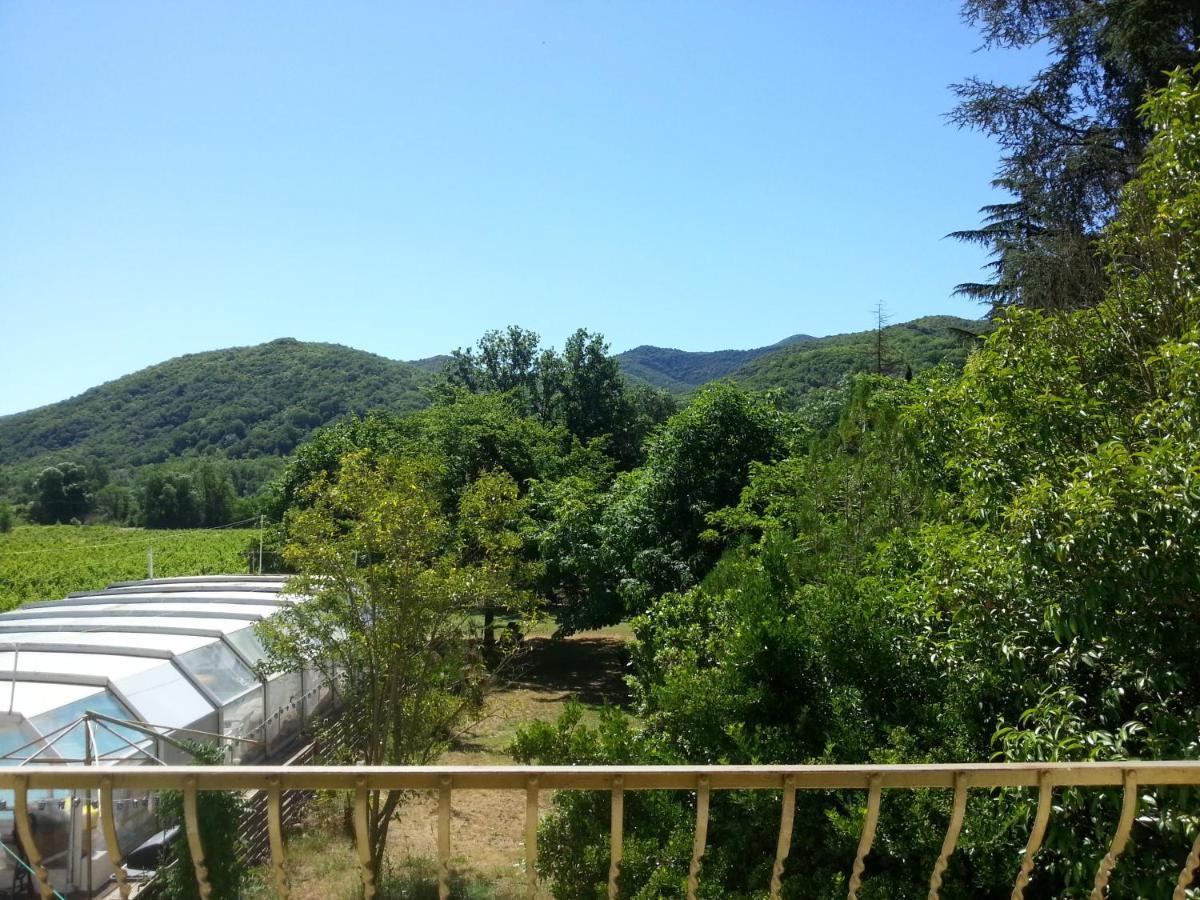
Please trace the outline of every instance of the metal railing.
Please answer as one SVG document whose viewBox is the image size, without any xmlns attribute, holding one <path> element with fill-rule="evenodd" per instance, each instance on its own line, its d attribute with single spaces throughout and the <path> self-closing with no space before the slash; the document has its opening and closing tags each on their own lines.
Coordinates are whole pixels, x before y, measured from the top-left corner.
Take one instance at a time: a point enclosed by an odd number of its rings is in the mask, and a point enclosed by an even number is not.
<svg viewBox="0 0 1200 900">
<path fill-rule="evenodd" d="M 97 790 L 100 796 L 101 821 L 121 896 L 129 897 L 130 886 L 121 865 L 113 803 L 113 790 L 181 791 L 188 844 L 202 898 L 209 898 L 208 865 L 198 826 L 197 794 L 205 790 L 266 790 L 272 879 L 281 899 L 289 896 L 281 806 L 282 791 L 341 790 L 353 792 L 357 853 L 367 900 L 376 893 L 367 836 L 368 794 L 376 790 L 429 790 L 438 794 L 438 876 L 440 897 L 449 897 L 451 800 L 454 790 L 524 791 L 526 797 L 525 856 L 528 897 L 537 896 L 537 834 L 539 799 L 543 792 L 566 790 L 603 791 L 611 793 L 611 850 L 608 897 L 617 898 L 623 846 L 625 792 L 647 790 L 695 791 L 697 800 L 694 844 L 687 880 L 688 898 L 696 898 L 707 840 L 709 797 L 714 790 L 767 790 L 783 792 L 778 839 L 769 896 L 779 898 L 792 835 L 797 790 L 866 790 L 866 817 L 850 872 L 848 899 L 856 900 L 874 838 L 883 791 L 901 789 L 952 789 L 952 812 L 941 850 L 932 867 L 928 897 L 935 900 L 963 823 L 969 791 L 1025 787 L 1038 789 L 1036 814 L 1015 879 L 1013 900 L 1022 898 L 1046 832 L 1055 789 L 1119 787 L 1123 792 L 1122 806 L 1111 843 L 1095 874 L 1091 898 L 1104 898 L 1111 874 L 1129 840 L 1141 788 L 1200 784 L 1200 761 L 1156 762 L 1129 761 L 1108 763 L 1071 763 L 832 766 L 355 767 L 351 766 L 112 767 L 105 769 L 59 766 L 0 769 L 0 789 L 14 790 L 15 825 L 44 899 L 54 895 L 28 819 L 28 791 L 50 789 Z M 1182 865 L 1172 897 L 1183 900 L 1200 864 L 1200 835 Z"/>
</svg>

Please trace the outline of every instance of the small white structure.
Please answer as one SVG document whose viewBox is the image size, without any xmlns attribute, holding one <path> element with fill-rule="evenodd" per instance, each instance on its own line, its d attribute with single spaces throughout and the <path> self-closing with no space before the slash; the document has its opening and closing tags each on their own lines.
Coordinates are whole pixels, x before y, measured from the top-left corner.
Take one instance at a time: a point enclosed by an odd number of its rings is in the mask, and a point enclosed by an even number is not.
<svg viewBox="0 0 1200 900">
<path fill-rule="evenodd" d="M 253 626 L 301 597 L 285 594 L 286 576 L 230 575 L 116 583 L 103 590 L 73 594 L 64 600 L 32 603 L 0 616 L 0 765 L 183 763 L 187 757 L 170 741 L 148 737 L 155 732 L 174 739 L 205 739 L 193 731 L 241 739 L 222 742 L 234 764 L 274 759 L 296 741 L 304 723 L 330 695 L 315 671 L 262 677 L 258 667 L 266 656 Z M 82 890 L 99 887 L 111 874 L 99 828 L 89 838 L 82 835 L 87 801 L 67 791 L 46 792 L 44 797 L 31 793 L 30 810 L 39 843 L 57 889 Z M 127 853 L 159 829 L 150 796 L 121 796 L 116 802 L 121 850 Z M 12 792 L 0 792 L 0 841 L 15 852 Z M 6 852 L 0 866 L 0 890 L 6 889 L 12 878 L 13 855 Z M 69 728 L 88 712 L 109 718 L 97 728 Z M 112 719 L 139 723 L 150 728 L 120 728 Z"/>
</svg>

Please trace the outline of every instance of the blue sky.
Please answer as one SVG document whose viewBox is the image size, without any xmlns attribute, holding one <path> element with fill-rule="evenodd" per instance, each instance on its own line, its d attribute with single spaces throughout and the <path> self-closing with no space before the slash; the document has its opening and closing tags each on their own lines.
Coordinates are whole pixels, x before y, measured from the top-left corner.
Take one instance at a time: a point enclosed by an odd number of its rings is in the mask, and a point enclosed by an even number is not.
<svg viewBox="0 0 1200 900">
<path fill-rule="evenodd" d="M 645 343 L 696 349 L 760 346 L 797 332 L 824 334 L 865 328 L 879 299 L 897 322 L 930 312 L 978 316 L 978 306 L 950 296 L 954 283 L 978 277 L 983 253 L 941 237 L 976 222 L 998 157 L 992 143 L 946 124 L 950 83 L 972 74 L 1019 81 L 1032 65 L 1029 57 L 975 52 L 979 37 L 959 21 L 956 2 L 668 2 L 256 3 L 2 0 L 0 4 L 0 415 L 47 403 L 175 355 L 285 336 L 342 343 L 398 359 L 420 358 L 472 343 L 485 329 L 520 323 L 556 344 L 579 325 L 603 332 L 617 351 Z"/>
</svg>

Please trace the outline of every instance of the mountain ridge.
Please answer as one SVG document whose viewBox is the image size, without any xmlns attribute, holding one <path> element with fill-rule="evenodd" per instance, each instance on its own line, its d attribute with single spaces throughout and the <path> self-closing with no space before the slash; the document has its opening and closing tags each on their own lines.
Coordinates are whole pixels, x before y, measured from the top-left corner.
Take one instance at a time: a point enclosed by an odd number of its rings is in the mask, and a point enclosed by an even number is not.
<svg viewBox="0 0 1200 900">
<path fill-rule="evenodd" d="M 192 458 L 282 459 L 315 429 L 345 415 L 380 410 L 403 414 L 424 407 L 428 401 L 427 391 L 450 356 L 441 355 L 405 362 L 337 344 L 281 338 L 266 343 L 185 354 L 102 383 L 68 399 L 0 417 L 0 467 L 32 467 L 60 459 L 87 458 L 112 467 L 136 467 Z M 685 396 L 709 381 L 726 378 L 755 390 L 780 390 L 795 403 L 812 390 L 833 387 L 849 373 L 874 370 L 873 330 L 820 337 L 796 333 L 771 345 L 743 350 L 687 351 L 644 344 L 615 355 L 627 380 Z M 984 322 L 934 315 L 884 328 L 887 371 L 919 370 L 947 359 L 959 362 L 967 354 L 957 330 L 982 331 Z"/>
<path fill-rule="evenodd" d="M 625 375 L 633 381 L 684 396 L 709 381 L 728 378 L 752 389 L 790 389 L 786 375 L 780 368 L 796 370 L 804 388 L 831 387 L 843 376 L 868 369 L 869 344 L 874 341 L 875 329 L 816 337 L 800 332 L 768 346 L 744 350 L 690 351 L 643 345 L 615 355 Z M 981 332 L 987 329 L 986 322 L 936 314 L 884 327 L 884 344 L 891 349 L 892 359 L 887 360 L 886 370 L 910 366 L 915 372 L 948 358 L 959 362 L 965 355 L 958 331 Z"/>
<path fill-rule="evenodd" d="M 652 345 L 641 345 L 615 355 L 623 372 L 634 381 L 676 393 L 683 393 L 696 388 L 707 382 L 728 376 L 752 360 L 790 345 L 816 339 L 809 335 L 797 334 L 767 346 L 741 350 L 689 351 Z"/>
</svg>

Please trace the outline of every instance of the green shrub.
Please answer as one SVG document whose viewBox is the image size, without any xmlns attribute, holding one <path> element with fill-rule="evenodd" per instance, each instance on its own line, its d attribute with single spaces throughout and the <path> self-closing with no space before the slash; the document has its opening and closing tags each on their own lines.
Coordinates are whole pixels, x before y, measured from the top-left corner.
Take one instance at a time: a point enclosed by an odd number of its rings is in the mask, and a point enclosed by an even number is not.
<svg viewBox="0 0 1200 900">
<path fill-rule="evenodd" d="M 209 900 L 239 900 L 248 872 L 238 835 L 243 810 L 242 795 L 235 791 L 200 791 L 197 796 L 197 814 L 201 839 L 208 870 L 208 880 L 212 890 Z M 168 849 L 173 862 L 160 870 L 161 896 L 164 900 L 201 900 L 185 830 L 182 826 Z M 183 793 L 176 791 L 166 791 L 159 795 L 159 816 L 163 827 L 183 823 Z M 218 765 L 224 759 L 220 749 L 214 745 L 185 742 L 197 765 Z"/>
</svg>

